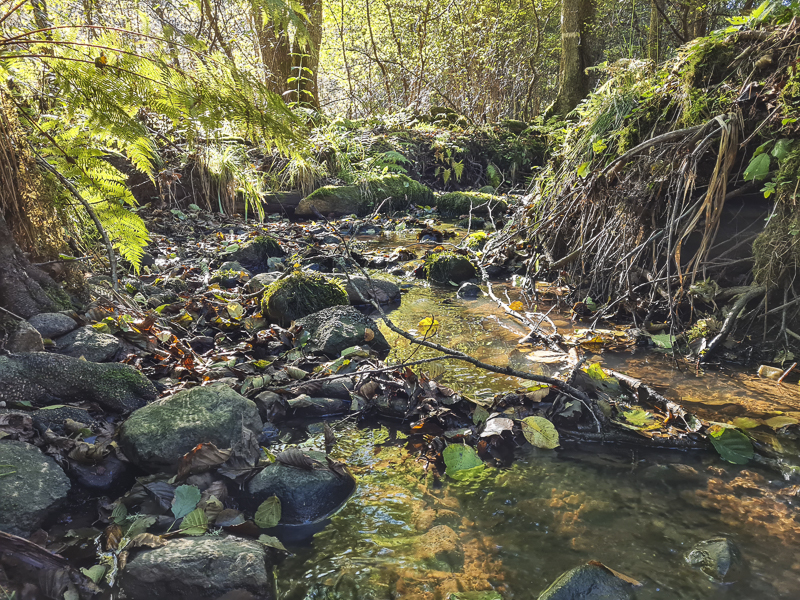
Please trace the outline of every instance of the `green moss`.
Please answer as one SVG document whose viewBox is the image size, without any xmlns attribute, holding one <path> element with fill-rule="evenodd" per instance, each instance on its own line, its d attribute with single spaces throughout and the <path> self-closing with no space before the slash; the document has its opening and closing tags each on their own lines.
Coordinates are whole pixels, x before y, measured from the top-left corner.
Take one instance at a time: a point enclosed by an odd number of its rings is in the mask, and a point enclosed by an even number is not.
<svg viewBox="0 0 800 600">
<path fill-rule="evenodd" d="M 492 195 L 476 192 L 450 192 L 439 197 L 436 204 L 440 215 L 444 217 L 456 217 L 464 214 L 468 214 L 471 209 L 473 214 L 488 214 L 490 208 L 494 215 L 507 211 L 507 203 L 503 200 Z"/>
<path fill-rule="evenodd" d="M 458 284 L 477 275 L 475 268 L 466 256 L 449 251 L 433 253 L 425 258 L 423 269 L 424 276 L 428 280 L 436 283 L 447 284 L 451 282 Z"/>
<path fill-rule="evenodd" d="M 71 310 L 74 308 L 67 293 L 59 287 L 51 286 L 43 288 L 45 293 L 53 302 L 59 310 Z"/>
<path fill-rule="evenodd" d="M 340 216 L 351 214 L 365 216 L 379 206 L 382 212 L 404 210 L 414 205 L 430 205 L 433 201 L 433 195 L 428 187 L 402 174 L 389 174 L 371 180 L 361 185 L 337 186 L 327 186 L 320 188 L 301 201 L 294 213 L 299 216 L 315 216 L 314 207 L 320 214 Z"/>
<path fill-rule="evenodd" d="M 487 241 L 487 233 L 484 231 L 479 231 L 469 235 L 466 242 L 467 247 L 473 250 L 481 250 L 485 245 Z"/>
<path fill-rule="evenodd" d="M 298 271 L 283 279 L 274 282 L 267 287 L 262 300 L 262 313 L 273 319 L 279 324 L 288 326 L 292 321 L 329 307 L 349 304 L 347 293 L 339 283 L 318 275 Z"/>
</svg>

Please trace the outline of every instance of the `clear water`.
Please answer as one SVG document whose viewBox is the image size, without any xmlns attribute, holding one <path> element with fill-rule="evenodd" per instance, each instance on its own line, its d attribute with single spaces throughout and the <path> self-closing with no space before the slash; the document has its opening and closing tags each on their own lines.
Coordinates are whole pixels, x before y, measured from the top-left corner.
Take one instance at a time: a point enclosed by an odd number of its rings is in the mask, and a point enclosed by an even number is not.
<svg viewBox="0 0 800 600">
<path fill-rule="evenodd" d="M 390 428 L 357 429 L 350 421 L 335 426 L 340 432 L 334 456 L 347 462 L 360 482 L 356 494 L 307 545 L 289 547 L 295 553 L 278 568 L 282 600 L 351 599 L 448 599 L 453 592 L 493 590 L 506 599 L 533 599 L 565 570 L 594 559 L 645 584 L 634 592 L 639 600 L 800 598 L 800 487 L 758 467 L 729 465 L 710 453 L 674 451 L 658 452 L 599 445 L 544 451 L 527 446 L 516 449 L 517 459 L 509 469 L 486 468 L 480 481 L 455 482 L 437 474 L 435 468 L 413 454 L 403 435 Z M 668 356 L 641 351 L 601 355 L 603 364 L 646 380 L 665 394 L 707 417 L 726 419 L 736 416 L 768 417 L 778 412 L 800 416 L 800 396 L 795 383 L 778 387 L 745 371 L 699 373 L 686 366 L 676 370 Z M 421 319 L 433 315 L 442 324 L 438 341 L 494 364 L 505 365 L 518 339 L 526 333 L 487 298 L 474 301 L 455 300 L 455 290 L 432 289 L 420 283 L 411 288 L 390 315 L 397 325 L 413 331 Z M 696 542 L 723 535 L 735 541 L 744 556 L 744 566 L 723 585 L 686 565 L 685 554 Z M 442 381 L 467 394 L 488 396 L 524 385 L 520 380 L 494 375 L 454 361 L 447 364 Z M 384 328 L 395 358 L 422 357 L 432 353 L 409 346 Z M 497 292 L 517 300 L 513 289 L 500 287 Z M 555 323 L 565 331 L 572 325 L 562 316 Z"/>
</svg>

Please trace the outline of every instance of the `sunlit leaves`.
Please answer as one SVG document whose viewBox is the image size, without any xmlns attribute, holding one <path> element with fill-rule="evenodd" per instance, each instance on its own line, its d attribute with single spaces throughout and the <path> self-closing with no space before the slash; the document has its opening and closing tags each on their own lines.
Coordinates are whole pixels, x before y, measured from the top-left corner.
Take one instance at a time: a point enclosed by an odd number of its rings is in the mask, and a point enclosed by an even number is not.
<svg viewBox="0 0 800 600">
<path fill-rule="evenodd" d="M 522 432 L 527 441 L 536 447 L 544 449 L 553 449 L 559 446 L 559 434 L 551 422 L 544 417 L 532 416 L 522 420 Z"/>
<path fill-rule="evenodd" d="M 254 520 L 257 525 L 262 528 L 267 529 L 274 527 L 279 523 L 281 516 L 281 504 L 280 499 L 275 496 L 272 496 L 264 501 L 258 508 L 255 515 Z"/>
<path fill-rule="evenodd" d="M 753 458 L 754 452 L 752 444 L 747 436 L 743 433 L 735 429 L 718 425 L 713 425 L 708 431 L 710 441 L 719 454 L 722 459 L 733 464 L 746 464 L 749 460 Z"/>
<path fill-rule="evenodd" d="M 442 454 L 446 467 L 446 474 L 453 479 L 463 479 L 478 473 L 484 469 L 485 465 L 478 456 L 476 450 L 472 447 L 460 444 L 451 444 L 446 447 Z"/>
<path fill-rule="evenodd" d="M 422 335 L 428 337 L 434 335 L 439 331 L 440 327 L 440 323 L 433 317 L 427 317 L 419 321 L 418 326 Z"/>
</svg>

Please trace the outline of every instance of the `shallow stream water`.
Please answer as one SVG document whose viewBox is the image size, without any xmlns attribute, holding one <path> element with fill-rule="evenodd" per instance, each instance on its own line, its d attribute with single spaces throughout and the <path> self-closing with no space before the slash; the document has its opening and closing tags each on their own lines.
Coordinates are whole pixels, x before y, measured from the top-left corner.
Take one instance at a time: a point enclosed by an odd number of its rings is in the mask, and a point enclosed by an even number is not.
<svg viewBox="0 0 800 600">
<path fill-rule="evenodd" d="M 517 449 L 514 464 L 508 469 L 486 468 L 481 479 L 458 483 L 439 475 L 405 448 L 404 435 L 391 424 L 362 429 L 347 421 L 335 425 L 339 442 L 333 454 L 351 467 L 359 482 L 357 492 L 327 526 L 306 543 L 289 547 L 295 553 L 278 569 L 281 600 L 352 599 L 446 599 L 534 599 L 564 571 L 594 559 L 643 583 L 635 592 L 638 600 L 800 598 L 800 519 L 798 486 L 772 470 L 727 464 L 710 452 L 653 451 L 617 446 L 583 445 L 544 451 L 526 445 Z M 800 392 L 796 383 L 781 385 L 758 379 L 752 369 L 697 372 L 687 364 L 675 365 L 670 356 L 655 351 L 637 349 L 598 355 L 603 365 L 642 379 L 689 410 L 718 421 L 744 415 L 762 419 L 779 414 L 800 417 Z M 413 332 L 422 318 L 433 316 L 442 324 L 437 341 L 493 364 L 504 365 L 525 330 L 510 320 L 491 299 L 458 300 L 453 289 L 436 288 L 417 281 L 404 293 L 402 303 L 389 313 L 396 324 Z M 725 583 L 716 583 L 687 564 L 684 556 L 696 542 L 724 535 L 739 545 L 744 565 Z M 455 361 L 446 363 L 440 380 L 468 396 L 483 397 L 525 386 L 522 381 L 485 372 Z M 421 358 L 432 353 L 412 347 L 381 326 L 394 349 L 390 358 Z M 520 295 L 509 283 L 496 287 L 497 294 L 515 301 Z M 562 314 L 552 318 L 561 332 L 569 332 L 574 325 Z M 320 435 L 311 436 L 307 444 L 321 445 Z M 793 448 L 793 440 L 777 437 L 786 448 Z M 457 594 L 484 591 L 482 597 Z"/>
</svg>

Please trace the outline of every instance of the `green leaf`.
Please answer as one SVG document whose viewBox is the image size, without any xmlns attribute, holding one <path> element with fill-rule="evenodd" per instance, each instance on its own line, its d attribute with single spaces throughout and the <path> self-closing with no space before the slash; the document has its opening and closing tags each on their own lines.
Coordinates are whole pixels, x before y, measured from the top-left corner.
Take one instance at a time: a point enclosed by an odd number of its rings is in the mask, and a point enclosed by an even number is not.
<svg viewBox="0 0 800 600">
<path fill-rule="evenodd" d="M 794 140 L 785 138 L 777 140 L 775 146 L 770 154 L 779 161 L 783 160 L 787 157 L 790 152 Z"/>
<path fill-rule="evenodd" d="M 589 310 L 593 311 L 593 312 L 597 310 L 598 309 L 598 305 L 596 303 L 591 297 L 587 296 L 584 300 L 584 302 Z"/>
<path fill-rule="evenodd" d="M 767 419 L 765 422 L 767 425 L 776 430 L 789 425 L 798 425 L 798 419 L 788 416 L 783 416 L 777 416 Z"/>
<path fill-rule="evenodd" d="M 281 516 L 281 504 L 280 499 L 276 496 L 272 496 L 264 501 L 257 510 L 254 519 L 256 525 L 261 528 L 268 529 L 274 527 L 279 523 Z"/>
<path fill-rule="evenodd" d="M 759 422 L 751 418 L 747 417 L 736 417 L 731 423 L 736 427 L 745 430 L 754 428 L 759 426 L 761 424 Z"/>
<path fill-rule="evenodd" d="M 197 508 L 184 517 L 179 531 L 185 535 L 194 536 L 199 536 L 204 534 L 208 529 L 208 519 L 203 509 Z"/>
<path fill-rule="evenodd" d="M 751 443 L 748 437 L 741 432 L 735 429 L 716 425 L 709 428 L 709 439 L 723 460 L 735 464 L 745 464 L 754 456 L 754 451 Z"/>
<path fill-rule="evenodd" d="M 645 427 L 653 424 L 654 420 L 653 416 L 649 412 L 639 407 L 638 409 L 622 412 L 627 422 L 638 427 Z"/>
<path fill-rule="evenodd" d="M 770 164 L 771 160 L 769 154 L 763 153 L 753 158 L 748 165 L 744 173 L 743 180 L 750 181 L 762 180 L 767 177 L 770 171 Z"/>
<path fill-rule="evenodd" d="M 122 524 L 126 519 L 128 512 L 127 507 L 120 502 L 117 503 L 112 512 L 111 517 L 112 522 L 118 525 Z"/>
<path fill-rule="evenodd" d="M 279 540 L 275 537 L 263 534 L 259 536 L 257 541 L 266 546 L 280 550 L 289 553 L 289 552 Z"/>
<path fill-rule="evenodd" d="M 669 334 L 656 334 L 652 335 L 649 335 L 654 344 L 658 347 L 670 350 L 672 349 L 675 337 Z"/>
<path fill-rule="evenodd" d="M 586 178 L 588 175 L 590 171 L 589 166 L 590 168 L 590 162 L 584 162 L 578 167 L 577 171 L 577 175 L 582 178 Z"/>
<path fill-rule="evenodd" d="M 183 485 L 176 488 L 172 508 L 172 512 L 176 519 L 186 516 L 195 509 L 201 498 L 201 491 L 195 486 L 187 485 Z"/>
<path fill-rule="evenodd" d="M 594 153 L 597 154 L 602 153 L 607 147 L 607 145 L 605 141 L 601 139 L 594 142 L 592 146 L 593 150 Z"/>
<path fill-rule="evenodd" d="M 536 416 L 531 416 L 522 420 L 522 432 L 527 441 L 537 448 L 549 449 L 553 449 L 559 446 L 559 434 L 551 422 L 544 417 Z"/>
<path fill-rule="evenodd" d="M 485 466 L 474 448 L 461 444 L 451 444 L 446 447 L 442 454 L 446 467 L 446 474 L 455 479 L 463 478 L 469 470 L 469 475 L 476 474 L 483 470 Z"/>
<path fill-rule="evenodd" d="M 82 568 L 81 572 L 87 577 L 95 584 L 99 583 L 105 574 L 107 569 L 105 565 L 95 565 L 88 569 Z"/>
<path fill-rule="evenodd" d="M 591 378 L 595 380 L 602 381 L 608 379 L 610 376 L 606 375 L 601 366 L 600 363 L 595 363 L 590 366 L 584 370 Z"/>
<path fill-rule="evenodd" d="M 228 313 L 231 318 L 235 320 L 239 320 L 243 317 L 244 311 L 244 307 L 240 303 L 236 302 L 230 302 L 226 307 Z"/>
<path fill-rule="evenodd" d="M 474 424 L 479 426 L 486 422 L 489 416 L 489 412 L 481 406 L 476 406 L 472 418 Z"/>
</svg>

